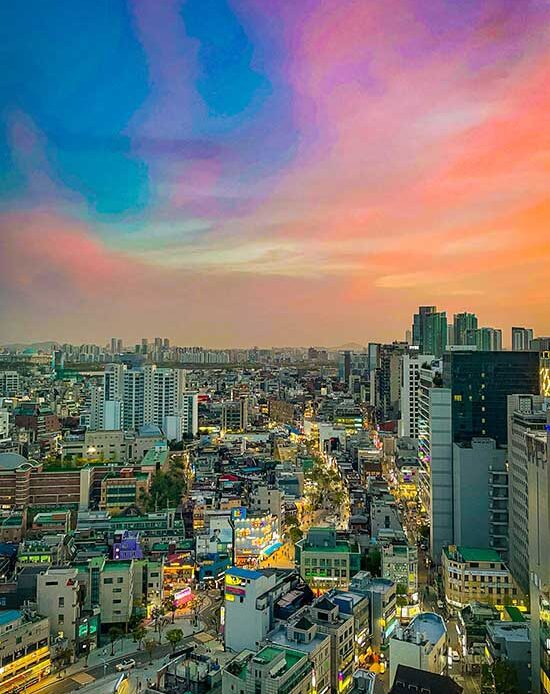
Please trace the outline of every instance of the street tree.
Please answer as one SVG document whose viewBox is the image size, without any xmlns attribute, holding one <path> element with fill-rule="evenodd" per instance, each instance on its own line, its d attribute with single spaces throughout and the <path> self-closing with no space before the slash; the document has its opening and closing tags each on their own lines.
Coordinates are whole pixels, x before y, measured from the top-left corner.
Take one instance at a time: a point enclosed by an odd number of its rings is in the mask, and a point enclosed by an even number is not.
<svg viewBox="0 0 550 694">
<path fill-rule="evenodd" d="M 184 635 L 182 629 L 176 628 L 166 631 L 166 639 L 172 647 L 172 653 L 176 650 L 177 645 L 183 640 Z"/>
<path fill-rule="evenodd" d="M 155 651 L 157 644 L 155 640 L 153 639 L 146 639 L 144 643 L 144 647 L 149 656 L 149 662 L 152 663 L 154 651 Z"/>
</svg>

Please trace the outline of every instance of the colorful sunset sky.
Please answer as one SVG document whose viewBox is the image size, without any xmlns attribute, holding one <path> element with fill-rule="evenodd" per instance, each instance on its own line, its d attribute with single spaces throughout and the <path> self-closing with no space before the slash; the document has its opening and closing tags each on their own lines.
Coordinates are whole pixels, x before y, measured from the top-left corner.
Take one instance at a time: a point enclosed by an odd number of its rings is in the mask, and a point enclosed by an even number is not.
<svg viewBox="0 0 550 694">
<path fill-rule="evenodd" d="M 0 6 L 0 338 L 3 342 L 45 340 L 104 343 L 112 334 L 132 344 L 141 336 L 167 335 L 176 343 L 215 346 L 323 345 L 401 339 L 418 304 L 434 304 L 450 313 L 466 310 L 478 312 L 480 324 L 503 328 L 507 344 L 511 324 L 532 327 L 538 335 L 550 334 L 550 2 L 543 0 L 22 0 Z"/>
</svg>

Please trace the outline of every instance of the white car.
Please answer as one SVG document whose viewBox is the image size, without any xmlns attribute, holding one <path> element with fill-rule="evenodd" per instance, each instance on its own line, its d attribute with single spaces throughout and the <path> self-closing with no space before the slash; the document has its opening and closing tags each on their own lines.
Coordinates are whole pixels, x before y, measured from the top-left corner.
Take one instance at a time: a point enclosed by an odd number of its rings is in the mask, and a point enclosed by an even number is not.
<svg viewBox="0 0 550 694">
<path fill-rule="evenodd" d="M 459 662 L 460 658 L 459 654 L 456 650 L 452 650 L 451 655 L 453 663 L 454 662 Z"/>
<path fill-rule="evenodd" d="M 117 671 L 121 672 L 122 671 L 126 671 L 130 670 L 135 667 L 136 663 L 137 662 L 133 659 L 126 659 L 122 661 L 118 663 L 117 663 L 115 667 Z"/>
<path fill-rule="evenodd" d="M 441 600 L 437 600 L 437 606 L 439 609 L 443 609 L 445 606 L 444 602 Z"/>
</svg>

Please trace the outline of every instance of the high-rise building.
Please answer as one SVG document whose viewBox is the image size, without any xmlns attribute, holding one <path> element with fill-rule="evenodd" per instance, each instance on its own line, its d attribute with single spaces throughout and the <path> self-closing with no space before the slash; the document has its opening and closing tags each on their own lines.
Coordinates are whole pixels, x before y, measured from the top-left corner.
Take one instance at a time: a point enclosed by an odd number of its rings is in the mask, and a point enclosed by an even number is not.
<svg viewBox="0 0 550 694">
<path fill-rule="evenodd" d="M 475 346 L 479 351 L 498 351 L 502 350 L 502 330 L 489 327 L 482 327 L 475 330 L 468 330 L 466 333 L 467 344 Z"/>
<path fill-rule="evenodd" d="M 182 397 L 185 387 L 185 373 L 182 369 L 158 368 L 155 364 L 137 368 L 129 368 L 124 364 L 110 364 L 105 366 L 102 405 L 99 404 L 99 391 L 92 391 L 92 398 L 96 398 L 95 410 L 98 418 L 93 421 L 99 421 L 102 411 L 103 423 L 101 429 L 136 429 L 145 424 L 153 424 L 164 428 L 166 417 L 180 415 L 182 407 Z"/>
<path fill-rule="evenodd" d="M 454 327 L 454 339 L 452 344 L 457 345 L 464 345 L 469 344 L 467 341 L 467 335 L 468 331 L 475 331 L 478 327 L 478 321 L 477 316 L 473 313 L 463 312 L 454 315 L 453 323 Z"/>
<path fill-rule="evenodd" d="M 413 344 L 418 346 L 421 353 L 428 354 L 432 354 L 436 357 L 440 357 L 446 349 L 447 343 L 447 319 L 446 312 L 437 312 L 436 306 L 421 306 L 418 313 L 414 315 L 412 331 L 413 333 Z"/>
<path fill-rule="evenodd" d="M 433 561 L 440 562 L 442 549 L 452 543 L 454 535 L 453 520 L 453 485 L 451 389 L 442 387 L 441 367 L 438 362 L 420 369 L 419 405 L 419 442 L 418 455 L 420 464 L 419 479 L 419 493 L 422 505 L 430 520 L 430 553 Z"/>
<path fill-rule="evenodd" d="M 142 338 L 141 341 L 141 353 L 143 354 L 147 354 L 148 352 L 148 339 L 146 338 Z"/>
<path fill-rule="evenodd" d="M 401 357 L 407 353 L 408 345 L 403 342 L 395 342 L 391 344 L 380 345 L 379 354 L 379 365 L 375 373 L 375 404 L 378 418 L 382 421 L 395 420 L 399 419 L 400 413 L 401 369 Z"/>
<path fill-rule="evenodd" d="M 550 422 L 546 430 L 533 432 L 526 435 L 526 449 L 528 464 L 529 516 L 533 521 L 529 523 L 529 565 L 531 620 L 532 690 L 534 694 L 550 693 L 550 561 L 549 557 L 550 537 Z"/>
<path fill-rule="evenodd" d="M 533 338 L 533 330 L 528 328 L 520 327 L 512 327 L 512 351 L 525 351 L 530 349 L 530 345 Z"/>
<path fill-rule="evenodd" d="M 509 563 L 511 572 L 524 591 L 529 591 L 529 510 L 528 465 L 526 436 L 532 432 L 545 431 L 547 418 L 544 398 L 538 395 L 526 394 L 508 395 L 508 458 L 509 480 Z"/>
<path fill-rule="evenodd" d="M 452 400 L 452 427 L 453 443 L 470 442 L 473 437 L 487 437 L 495 439 L 497 446 L 507 446 L 507 396 L 518 393 L 539 394 L 539 355 L 534 352 L 474 351 L 463 350 L 446 353 L 443 359 L 443 385 L 451 390 Z"/>
<path fill-rule="evenodd" d="M 474 438 L 468 443 L 453 444 L 453 523 L 454 545 L 489 547 L 498 551 L 502 559 L 508 560 L 508 471 L 506 467 L 506 448 L 498 447 L 492 438 Z"/>
<path fill-rule="evenodd" d="M 399 435 L 405 437 L 418 438 L 419 402 L 420 369 L 425 364 L 430 364 L 434 359 L 434 355 L 422 355 L 415 352 L 404 353 L 401 359 L 401 381 L 400 396 L 401 404 L 400 406 L 401 416 L 399 428 Z"/>
</svg>

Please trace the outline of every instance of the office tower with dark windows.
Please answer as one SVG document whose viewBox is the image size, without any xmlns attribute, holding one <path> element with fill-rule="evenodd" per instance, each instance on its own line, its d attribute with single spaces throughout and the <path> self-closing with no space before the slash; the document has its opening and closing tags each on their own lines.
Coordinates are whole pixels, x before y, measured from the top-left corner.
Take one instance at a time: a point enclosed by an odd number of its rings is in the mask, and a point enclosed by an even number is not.
<svg viewBox="0 0 550 694">
<path fill-rule="evenodd" d="M 473 313 L 463 312 L 454 315 L 453 323 L 454 327 L 453 342 L 454 345 L 467 345 L 467 335 L 468 331 L 475 331 L 478 327 L 478 321 L 477 316 Z"/>
<path fill-rule="evenodd" d="M 507 396 L 518 393 L 539 394 L 539 356 L 536 352 L 466 351 L 447 352 L 443 358 L 443 385 L 451 390 L 452 410 L 452 430 L 453 442 L 459 443 L 464 442 L 469 443 L 473 437 L 489 437 L 494 439 L 499 447 L 507 445 Z"/>
<path fill-rule="evenodd" d="M 513 351 L 525 351 L 530 349 L 531 342 L 533 339 L 533 330 L 528 328 L 520 327 L 512 327 L 511 336 L 511 345 Z"/>
</svg>

